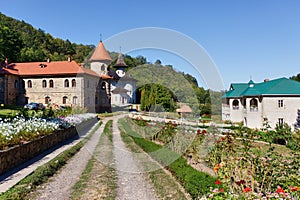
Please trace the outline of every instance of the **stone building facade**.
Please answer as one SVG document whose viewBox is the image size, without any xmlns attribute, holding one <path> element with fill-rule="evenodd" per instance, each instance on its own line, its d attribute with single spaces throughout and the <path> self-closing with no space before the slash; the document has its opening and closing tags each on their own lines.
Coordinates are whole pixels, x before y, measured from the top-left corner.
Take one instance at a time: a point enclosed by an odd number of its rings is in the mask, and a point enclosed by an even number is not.
<svg viewBox="0 0 300 200">
<path fill-rule="evenodd" d="M 45 105 L 69 106 L 74 107 L 83 107 L 87 108 L 89 112 L 111 112 L 111 83 L 119 79 L 118 76 L 111 76 L 109 66 L 112 61 L 101 40 L 90 58 L 91 69 L 88 69 L 69 59 L 68 61 L 57 61 L 53 62 L 49 60 L 46 62 L 10 63 L 10 65 L 7 60 L 1 65 L 0 74 L 0 103 L 11 105 L 24 105 L 31 102 L 43 103 Z"/>
</svg>

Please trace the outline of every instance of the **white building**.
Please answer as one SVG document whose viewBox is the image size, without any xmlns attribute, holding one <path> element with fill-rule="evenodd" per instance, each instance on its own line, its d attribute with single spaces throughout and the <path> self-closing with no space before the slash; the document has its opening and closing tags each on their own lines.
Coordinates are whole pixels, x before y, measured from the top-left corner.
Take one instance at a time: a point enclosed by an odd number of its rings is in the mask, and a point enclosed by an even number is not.
<svg viewBox="0 0 300 200">
<path fill-rule="evenodd" d="M 125 62 L 121 53 L 120 53 L 117 60 L 116 65 L 115 63 L 114 68 L 116 68 L 116 77 L 113 82 L 112 80 L 111 87 L 111 104 L 114 106 L 121 107 L 128 106 L 126 105 L 137 103 L 135 102 L 136 96 L 136 92 L 135 94 L 136 88 L 136 80 L 130 76 L 130 75 L 125 72 L 125 68 L 127 68 L 128 67 Z"/>
<path fill-rule="evenodd" d="M 228 120 L 234 122 L 243 122 L 244 125 L 250 128 L 264 128 L 264 124 L 269 124 L 271 128 L 275 128 L 277 123 L 281 124 L 286 123 L 293 129 L 297 125 L 298 113 L 298 109 L 300 109 L 300 83 L 296 81 L 285 78 L 270 80 L 267 79 L 263 82 L 259 83 L 255 83 L 251 80 L 247 83 L 234 83 L 230 85 L 230 89 L 222 97 L 222 120 Z"/>
</svg>

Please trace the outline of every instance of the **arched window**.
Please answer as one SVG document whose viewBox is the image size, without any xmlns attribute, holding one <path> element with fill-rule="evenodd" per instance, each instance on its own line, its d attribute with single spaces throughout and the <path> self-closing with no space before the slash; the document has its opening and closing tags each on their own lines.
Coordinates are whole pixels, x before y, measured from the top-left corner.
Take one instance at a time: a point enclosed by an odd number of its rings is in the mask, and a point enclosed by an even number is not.
<svg viewBox="0 0 300 200">
<path fill-rule="evenodd" d="M 64 96 L 62 100 L 63 105 L 64 104 L 67 104 L 67 101 L 68 97 L 66 96 Z"/>
<path fill-rule="evenodd" d="M 72 87 L 76 87 L 76 80 L 74 79 L 73 78 L 71 82 L 72 86 Z"/>
<path fill-rule="evenodd" d="M 67 78 L 64 82 L 64 87 L 69 87 L 69 80 Z"/>
<path fill-rule="evenodd" d="M 47 96 L 45 98 L 45 104 L 49 104 L 50 102 L 50 98 L 51 97 Z"/>
<path fill-rule="evenodd" d="M 258 100 L 254 98 L 250 100 L 250 111 L 254 112 L 258 111 Z"/>
<path fill-rule="evenodd" d="M 54 87 L 54 84 L 53 80 L 49 80 L 49 87 L 52 88 Z"/>
<path fill-rule="evenodd" d="M 106 83 L 104 82 L 102 82 L 101 87 L 102 90 L 105 90 L 106 88 Z"/>
<path fill-rule="evenodd" d="M 78 98 L 79 97 L 75 96 L 73 98 L 73 104 L 76 105 L 78 104 Z"/>
<path fill-rule="evenodd" d="M 18 88 L 18 80 L 15 80 L 14 87 L 17 88 Z"/>
<path fill-rule="evenodd" d="M 239 108 L 239 101 L 235 99 L 232 103 L 232 106 L 233 110 L 238 110 Z"/>
<path fill-rule="evenodd" d="M 46 80 L 43 80 L 42 83 L 42 87 L 45 88 L 47 87 L 47 83 Z"/>
<path fill-rule="evenodd" d="M 28 88 L 32 88 L 32 81 L 30 80 L 27 81 L 27 86 Z"/>
</svg>

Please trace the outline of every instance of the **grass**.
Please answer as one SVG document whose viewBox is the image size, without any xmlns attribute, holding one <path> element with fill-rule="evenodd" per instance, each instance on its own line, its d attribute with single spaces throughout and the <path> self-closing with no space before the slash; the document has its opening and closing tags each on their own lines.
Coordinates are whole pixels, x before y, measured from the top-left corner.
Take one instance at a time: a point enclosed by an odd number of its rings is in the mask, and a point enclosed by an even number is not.
<svg viewBox="0 0 300 200">
<path fill-rule="evenodd" d="M 0 199 L 7 200 L 13 200 L 26 199 L 26 196 L 31 192 L 35 190 L 37 186 L 45 182 L 52 176 L 61 168 L 65 165 L 68 160 L 76 154 L 91 137 L 99 127 L 102 123 L 98 123 L 97 125 L 88 136 L 72 147 L 63 152 L 45 164 L 39 167 L 33 172 L 7 191 L 3 193 L 0 194 Z"/>
<path fill-rule="evenodd" d="M 73 191 L 71 195 L 71 199 L 75 200 L 82 199 L 115 199 L 117 192 L 117 187 L 116 174 L 115 169 L 108 165 L 99 161 L 99 159 L 103 159 L 107 162 L 112 163 L 113 158 L 113 154 L 112 149 L 113 149 L 112 140 L 112 120 L 107 122 L 102 133 L 98 144 L 92 158 L 89 161 L 86 167 L 79 180 L 73 187 Z"/>
<path fill-rule="evenodd" d="M 136 133 L 130 130 L 129 126 L 123 119 L 120 123 L 123 128 L 125 133 L 129 135 L 134 141 L 138 145 L 146 152 L 155 160 L 157 161 L 172 173 L 185 189 L 189 193 L 194 200 L 210 192 L 210 187 L 216 188 L 215 184 L 216 179 L 210 175 L 196 170 L 187 164 L 186 160 L 181 156 L 172 151 L 150 141 L 140 137 L 135 137 Z M 172 160 L 177 157 L 179 159 Z"/>
</svg>

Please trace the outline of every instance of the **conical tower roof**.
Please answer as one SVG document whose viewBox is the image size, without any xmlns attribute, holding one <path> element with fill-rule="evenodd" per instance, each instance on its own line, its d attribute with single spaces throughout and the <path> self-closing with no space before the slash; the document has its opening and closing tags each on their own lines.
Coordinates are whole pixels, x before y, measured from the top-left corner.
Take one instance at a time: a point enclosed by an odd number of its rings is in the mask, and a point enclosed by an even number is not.
<svg viewBox="0 0 300 200">
<path fill-rule="evenodd" d="M 109 54 L 105 48 L 103 43 L 101 39 L 100 42 L 99 41 L 98 45 L 92 55 L 90 59 L 90 61 L 112 61 L 112 59 Z"/>
<path fill-rule="evenodd" d="M 119 53 L 117 61 L 115 65 L 113 66 L 117 68 L 119 67 L 123 67 L 122 68 L 128 67 L 123 58 L 122 54 L 120 53 Z"/>
</svg>

